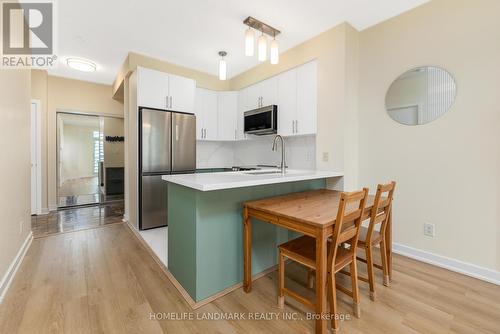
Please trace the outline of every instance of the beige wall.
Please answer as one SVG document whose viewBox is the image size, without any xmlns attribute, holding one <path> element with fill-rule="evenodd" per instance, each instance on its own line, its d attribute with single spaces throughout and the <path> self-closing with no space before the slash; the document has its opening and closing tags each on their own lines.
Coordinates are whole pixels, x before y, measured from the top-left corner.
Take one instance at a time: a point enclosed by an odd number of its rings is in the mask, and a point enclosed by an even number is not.
<svg viewBox="0 0 500 334">
<path fill-rule="evenodd" d="M 30 72 L 26 70 L 0 70 L 0 141 L 2 145 L 2 160 L 0 167 L 0 283 L 30 231 L 30 103 Z M 23 232 L 20 231 L 20 222 L 23 222 Z"/>
<path fill-rule="evenodd" d="M 398 182 L 394 206 L 394 241 L 401 244 L 500 271 L 500 75 L 500 0 L 435 0 L 429 3 L 360 33 L 359 94 L 360 128 L 360 185 L 374 187 L 376 183 L 393 179 Z M 445 68 L 455 77 L 457 85 L 457 98 L 450 111 L 434 122 L 421 126 L 404 126 L 393 121 L 385 112 L 384 103 L 386 91 L 394 79 L 407 70 L 421 65 L 435 65 Z M 433 239 L 423 235 L 423 222 L 435 223 L 436 235 Z"/>
<path fill-rule="evenodd" d="M 112 98 L 112 88 L 111 86 L 64 78 L 47 75 L 45 71 L 41 71 L 33 70 L 32 97 L 42 100 L 43 122 L 44 126 L 42 130 L 42 173 L 42 207 L 52 209 L 56 208 L 56 184 L 57 180 L 56 161 L 56 111 L 70 111 L 97 114 L 123 116 L 123 103 L 117 101 Z"/>
</svg>

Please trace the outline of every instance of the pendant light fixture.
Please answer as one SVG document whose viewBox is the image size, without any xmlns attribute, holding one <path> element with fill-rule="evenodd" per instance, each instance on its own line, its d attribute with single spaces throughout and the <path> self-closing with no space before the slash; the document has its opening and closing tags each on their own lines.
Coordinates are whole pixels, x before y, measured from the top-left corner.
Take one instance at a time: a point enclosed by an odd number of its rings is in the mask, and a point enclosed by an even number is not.
<svg viewBox="0 0 500 334">
<path fill-rule="evenodd" d="M 278 64 L 279 60 L 279 50 L 278 41 L 276 40 L 276 36 L 281 33 L 280 31 L 250 16 L 242 22 L 249 27 L 245 33 L 245 56 L 252 56 L 254 53 L 255 35 L 253 29 L 257 30 L 261 32 L 261 34 L 257 40 L 257 54 L 259 62 L 263 62 L 267 60 L 267 54 L 268 50 L 267 39 L 266 35 L 270 35 L 273 39 L 271 42 L 270 47 L 271 53 L 270 51 L 271 64 Z"/>
<path fill-rule="evenodd" d="M 258 59 L 261 63 L 262 62 L 266 61 L 267 57 L 267 39 L 263 32 L 260 37 L 258 39 Z"/>
<path fill-rule="evenodd" d="M 270 44 L 270 63 L 274 65 L 279 63 L 279 46 L 277 41 L 274 37 Z"/>
<path fill-rule="evenodd" d="M 245 32 L 245 55 L 248 56 L 253 56 L 254 54 L 255 35 L 253 30 L 250 26 Z"/>
<path fill-rule="evenodd" d="M 226 60 L 223 58 L 227 56 L 227 52 L 223 51 L 219 51 L 219 53 L 218 53 L 221 58 L 219 61 L 219 80 L 226 80 L 227 78 L 227 67 Z"/>
</svg>

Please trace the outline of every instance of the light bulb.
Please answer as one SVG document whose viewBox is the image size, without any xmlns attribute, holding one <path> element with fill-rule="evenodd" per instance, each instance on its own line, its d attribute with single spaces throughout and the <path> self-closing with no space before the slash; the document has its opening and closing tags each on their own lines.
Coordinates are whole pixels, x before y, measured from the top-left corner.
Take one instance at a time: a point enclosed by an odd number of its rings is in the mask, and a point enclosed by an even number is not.
<svg viewBox="0 0 500 334">
<path fill-rule="evenodd" d="M 277 39 L 273 39 L 270 44 L 270 60 L 271 64 L 278 64 L 279 62 L 279 46 L 277 41 L 275 40 Z"/>
<path fill-rule="evenodd" d="M 254 38 L 255 40 L 254 31 L 250 28 L 248 28 L 245 33 L 245 55 L 248 56 L 253 56 L 254 54 Z"/>
<path fill-rule="evenodd" d="M 262 62 L 266 61 L 267 57 L 267 39 L 265 35 L 263 33 L 258 39 L 258 60 Z"/>
<path fill-rule="evenodd" d="M 219 80 L 226 80 L 227 78 L 227 65 L 225 60 L 224 59 L 220 59 L 219 64 Z"/>
</svg>

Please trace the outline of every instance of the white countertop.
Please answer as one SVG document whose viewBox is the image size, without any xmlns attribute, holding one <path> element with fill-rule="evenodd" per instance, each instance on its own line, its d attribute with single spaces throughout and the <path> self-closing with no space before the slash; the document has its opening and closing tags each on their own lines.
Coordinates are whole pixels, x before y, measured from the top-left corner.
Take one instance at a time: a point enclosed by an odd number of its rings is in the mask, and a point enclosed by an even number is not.
<svg viewBox="0 0 500 334">
<path fill-rule="evenodd" d="M 206 173 L 181 174 L 173 175 L 163 175 L 162 179 L 166 181 L 202 191 L 206 191 L 235 188 L 263 185 L 299 181 L 338 177 L 343 176 L 343 173 L 330 171 L 293 170 L 287 170 L 283 176 L 281 173 L 265 174 L 250 174 L 253 173 L 259 173 L 276 171 L 276 169 L 261 169 L 263 170 L 230 172 Z"/>
</svg>

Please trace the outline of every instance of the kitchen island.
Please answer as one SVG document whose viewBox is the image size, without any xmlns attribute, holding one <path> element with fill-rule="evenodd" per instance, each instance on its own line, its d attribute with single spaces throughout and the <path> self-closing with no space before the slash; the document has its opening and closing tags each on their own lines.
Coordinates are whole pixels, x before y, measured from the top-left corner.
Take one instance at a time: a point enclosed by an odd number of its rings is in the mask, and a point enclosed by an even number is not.
<svg viewBox="0 0 500 334">
<path fill-rule="evenodd" d="M 284 175 L 276 170 L 260 170 L 256 171 L 170 175 L 166 175 L 161 178 L 168 182 L 168 270 L 178 283 L 192 299 L 191 305 L 197 305 L 218 296 L 241 284 L 243 280 L 243 249 L 242 202 L 307 190 L 325 188 L 328 179 L 339 179 L 344 175 L 338 172 L 318 171 L 288 170 Z M 252 274 L 257 275 L 277 265 L 277 246 L 295 235 L 290 231 L 258 221 L 254 221 L 252 234 L 253 252 Z"/>
</svg>

